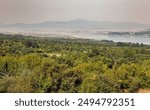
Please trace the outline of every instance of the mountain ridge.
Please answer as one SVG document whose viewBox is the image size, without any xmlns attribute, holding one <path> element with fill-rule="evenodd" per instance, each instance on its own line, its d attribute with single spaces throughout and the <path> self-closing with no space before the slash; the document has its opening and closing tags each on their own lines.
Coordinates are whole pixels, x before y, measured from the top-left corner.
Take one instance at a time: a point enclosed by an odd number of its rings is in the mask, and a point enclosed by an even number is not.
<svg viewBox="0 0 150 110">
<path fill-rule="evenodd" d="M 32 23 L 30 24 L 26 23 L 22 23 L 6 24 L 0 24 L 0 28 L 18 28 L 23 29 L 30 28 L 28 29 L 37 28 L 119 28 L 117 29 L 122 28 L 146 28 L 144 29 L 150 28 L 150 25 L 148 24 L 144 24 L 132 22 L 118 22 L 102 21 L 96 21 L 81 19 L 73 19 L 75 20 L 65 21 L 47 21 L 39 23 Z"/>
</svg>

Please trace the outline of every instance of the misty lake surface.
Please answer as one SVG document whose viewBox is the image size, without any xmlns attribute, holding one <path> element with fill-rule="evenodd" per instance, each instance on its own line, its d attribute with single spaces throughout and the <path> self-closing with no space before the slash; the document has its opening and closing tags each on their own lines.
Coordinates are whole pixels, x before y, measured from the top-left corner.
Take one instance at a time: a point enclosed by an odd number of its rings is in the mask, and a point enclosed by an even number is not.
<svg viewBox="0 0 150 110">
<path fill-rule="evenodd" d="M 126 42 L 137 43 L 141 43 L 150 45 L 150 36 L 113 36 L 103 35 L 101 36 L 91 35 L 89 36 L 84 36 L 83 38 L 91 39 L 98 40 L 111 40 L 115 42 Z"/>
</svg>

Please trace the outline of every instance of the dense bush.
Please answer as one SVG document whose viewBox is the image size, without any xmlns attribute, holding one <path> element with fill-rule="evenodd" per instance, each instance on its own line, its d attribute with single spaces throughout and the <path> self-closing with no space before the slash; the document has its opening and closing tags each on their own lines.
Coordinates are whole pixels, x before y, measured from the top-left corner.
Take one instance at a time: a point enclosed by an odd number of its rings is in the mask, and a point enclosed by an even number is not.
<svg viewBox="0 0 150 110">
<path fill-rule="evenodd" d="M 13 35 L 6 35 L 0 34 L 0 92 L 44 92 L 49 93 L 56 92 L 54 93 L 63 92 L 67 92 L 76 93 L 80 92 L 93 93 L 98 93 L 103 92 L 107 93 L 114 92 L 136 92 L 140 89 L 150 89 L 150 45 L 136 45 L 129 43 L 116 43 L 106 44 L 96 41 L 92 41 L 84 39 L 71 39 L 49 38 L 39 38 L 27 36 Z"/>
</svg>

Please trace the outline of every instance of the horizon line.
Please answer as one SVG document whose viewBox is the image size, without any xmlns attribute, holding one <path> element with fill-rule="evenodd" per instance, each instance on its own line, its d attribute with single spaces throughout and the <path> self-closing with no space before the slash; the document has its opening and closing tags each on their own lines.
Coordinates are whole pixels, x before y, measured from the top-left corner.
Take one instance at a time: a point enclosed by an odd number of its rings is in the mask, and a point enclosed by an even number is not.
<svg viewBox="0 0 150 110">
<path fill-rule="evenodd" d="M 81 18 L 74 18 L 76 19 L 64 20 L 48 20 L 36 22 L 23 22 L 9 23 L 4 23 L 0 22 L 0 24 L 4 25 L 8 25 L 19 24 L 30 24 L 28 25 L 32 24 L 36 24 L 50 22 L 69 22 L 79 20 L 87 21 L 92 22 L 103 22 L 116 23 L 132 23 L 144 25 L 150 25 L 149 23 L 144 23 L 133 21 L 115 21 L 105 20 L 107 21 L 103 20 L 92 20 Z"/>
</svg>

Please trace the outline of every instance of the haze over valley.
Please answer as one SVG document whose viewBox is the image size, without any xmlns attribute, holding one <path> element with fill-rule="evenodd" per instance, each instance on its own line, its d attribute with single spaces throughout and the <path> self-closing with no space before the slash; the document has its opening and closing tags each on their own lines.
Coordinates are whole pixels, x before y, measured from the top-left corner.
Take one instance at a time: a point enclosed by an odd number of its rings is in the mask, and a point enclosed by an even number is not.
<svg viewBox="0 0 150 110">
<path fill-rule="evenodd" d="M 35 36 L 48 37 L 54 37 L 77 38 L 83 38 L 99 40 L 105 39 L 108 40 L 112 40 L 116 42 L 132 42 L 139 43 L 150 44 L 150 18 L 149 11 L 150 1 L 148 0 L 89 0 L 22 0 L 24 1 L 16 0 L 11 1 L 9 0 L 0 0 L 0 32 L 7 34 L 18 34 Z"/>
<path fill-rule="evenodd" d="M 93 21 L 82 19 L 73 19 L 75 20 L 65 21 L 49 21 L 40 23 L 28 24 L 23 23 L 7 24 L 1 24 L 0 27 L 0 31 L 1 33 L 10 34 L 16 34 L 27 35 L 43 37 L 54 37 L 73 38 L 82 38 L 98 40 L 112 40 L 116 42 L 127 42 L 142 43 L 149 44 L 150 38 L 150 25 L 131 22 L 116 22 L 102 21 L 104 22 L 97 21 Z"/>
</svg>

